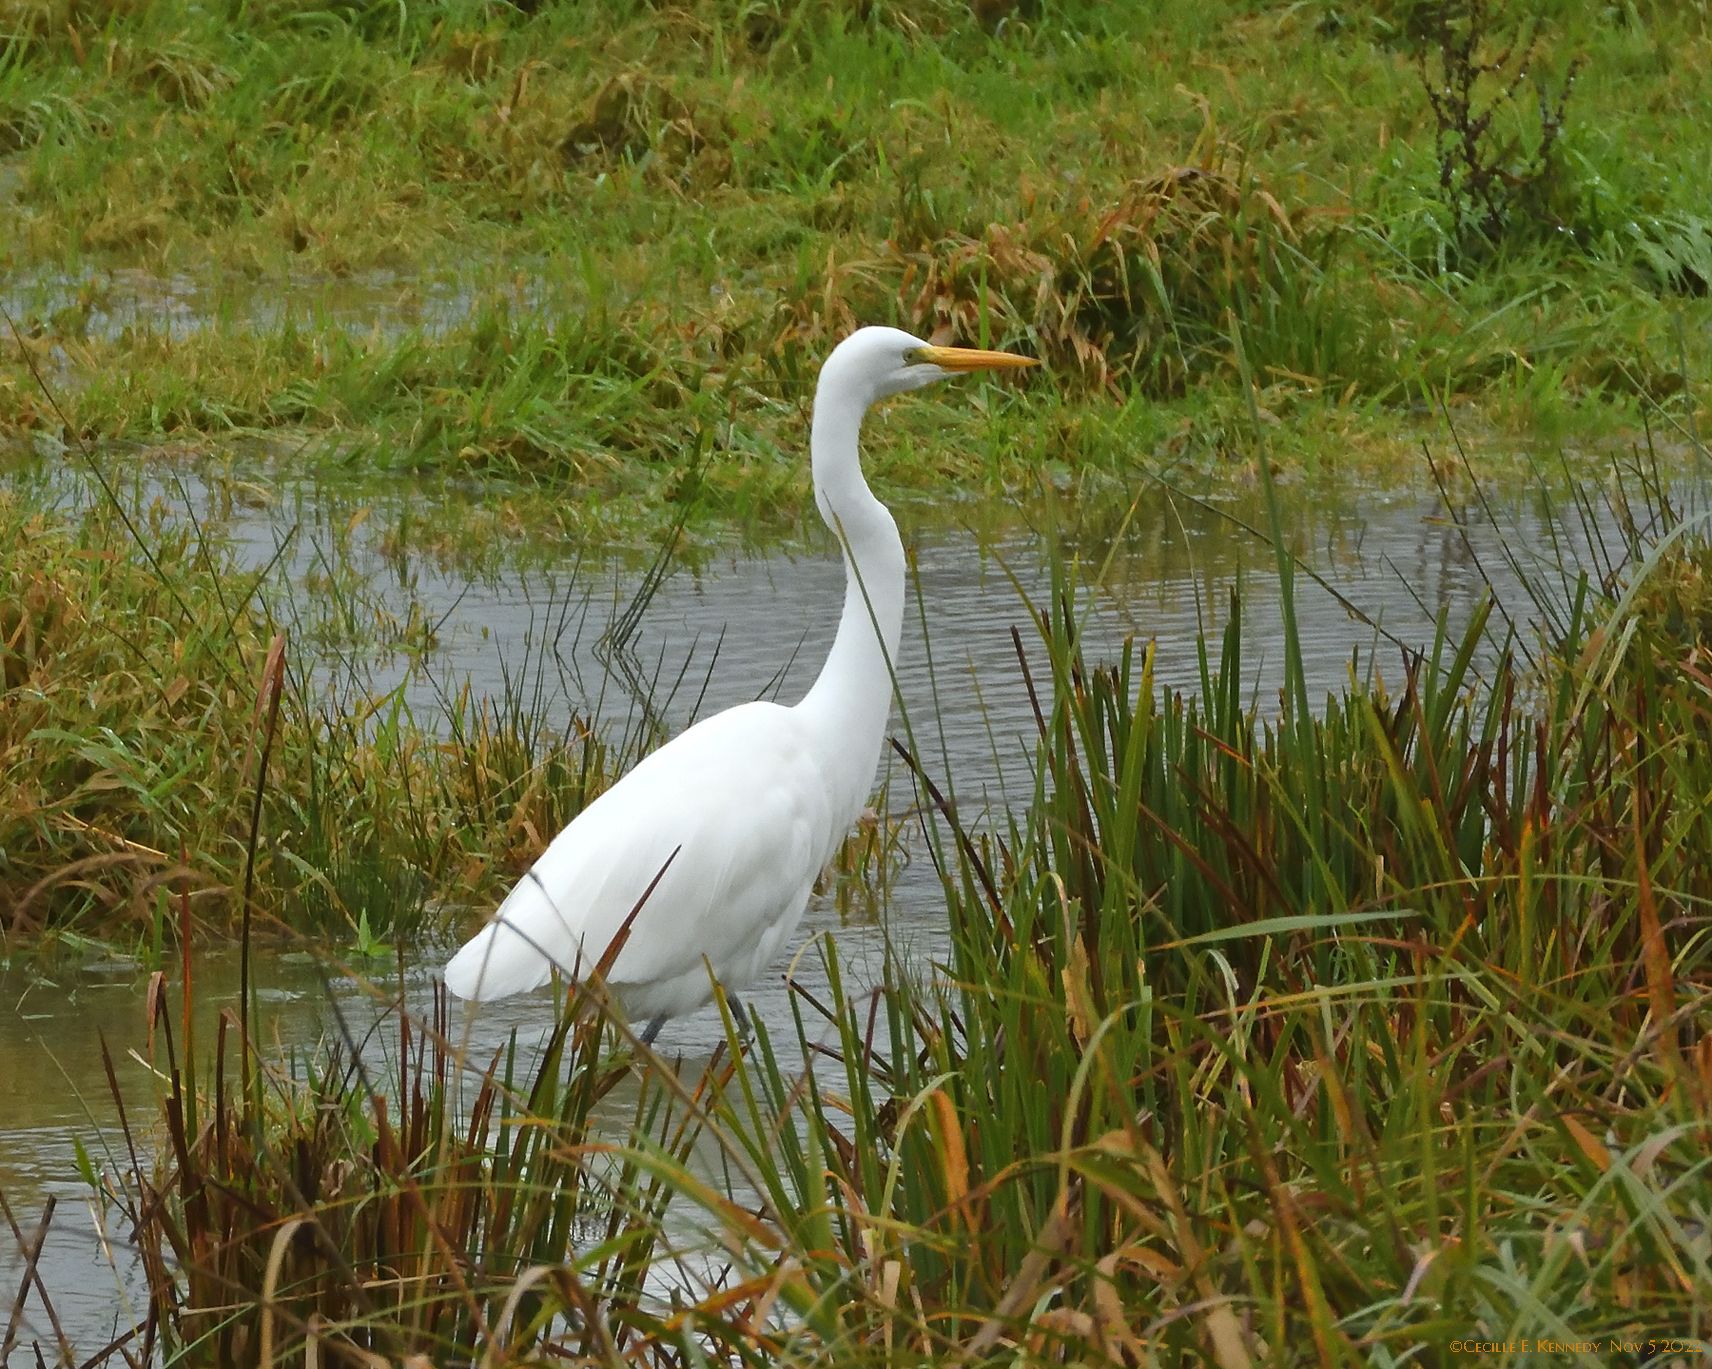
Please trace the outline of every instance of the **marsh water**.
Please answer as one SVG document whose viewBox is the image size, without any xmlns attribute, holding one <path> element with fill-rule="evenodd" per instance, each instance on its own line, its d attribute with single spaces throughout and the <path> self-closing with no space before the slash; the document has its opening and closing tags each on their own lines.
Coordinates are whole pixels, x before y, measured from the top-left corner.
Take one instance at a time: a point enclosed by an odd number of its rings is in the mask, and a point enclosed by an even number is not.
<svg viewBox="0 0 1712 1369">
<path fill-rule="evenodd" d="M 838 616 L 844 572 L 827 538 L 762 549 L 717 546 L 664 561 L 647 596 L 649 553 L 592 557 L 567 544 L 492 556 L 473 572 L 416 547 L 407 529 L 432 529 L 460 517 L 456 490 L 292 488 L 273 480 L 250 500 L 226 501 L 219 528 L 250 566 L 269 566 L 279 611 L 305 625 L 300 640 L 328 689 L 402 690 L 418 720 L 432 723 L 465 680 L 477 695 L 523 691 L 531 708 L 621 731 L 651 706 L 673 730 L 695 716 L 759 695 L 794 699 L 813 678 Z M 1046 546 L 1055 542 L 1074 563 L 1091 658 L 1112 658 L 1128 637 L 1156 642 L 1158 681 L 1177 688 L 1197 685 L 1203 633 L 1212 652 L 1239 592 L 1246 683 L 1263 709 L 1276 701 L 1286 656 L 1279 560 L 1263 536 L 1270 515 L 1259 494 L 1207 502 L 1141 489 L 1132 506 L 1099 510 L 901 508 L 914 586 L 898 671 L 901 700 L 894 721 L 936 776 L 953 778 L 961 813 L 1023 804 L 1033 783 L 1032 714 L 1011 629 L 1033 641 L 1028 603 L 1051 598 Z M 1401 674 L 1402 647 L 1429 643 L 1441 612 L 1456 631 L 1490 589 L 1517 624 L 1536 622 L 1566 595 L 1561 567 L 1616 559 L 1618 521 L 1596 495 L 1579 504 L 1538 494 L 1496 510 L 1450 508 L 1426 495 L 1284 487 L 1278 496 L 1284 539 L 1305 570 L 1294 577 L 1295 613 L 1311 697 L 1337 691 L 1357 673 Z M 41 1266 L 69 1339 L 89 1351 L 139 1314 L 122 1230 L 101 1226 L 77 1167 L 76 1140 L 99 1166 L 118 1135 L 102 1057 L 104 1041 L 135 1116 L 147 1117 L 154 1084 L 143 1058 L 145 965 L 99 958 L 42 979 L 36 969 L 0 971 L 0 1189 L 27 1236 L 51 1194 L 60 1200 Z M 946 947 L 943 908 L 931 859 L 906 822 L 902 852 L 884 880 L 885 897 L 817 895 L 798 943 L 811 949 L 752 988 L 744 1000 L 780 1040 L 794 1040 L 786 972 L 815 991 L 826 979 L 812 934 L 832 931 L 848 985 L 874 981 L 890 953 L 927 972 Z M 299 953 L 269 952 L 258 965 L 267 1035 L 285 1052 L 345 1030 L 362 1039 L 392 991 L 425 1010 L 446 948 L 421 945 L 357 974 Z M 551 1014 L 544 997 L 494 1004 L 454 1022 L 480 1060 L 516 1031 L 524 1043 L 539 1039 Z M 197 989 L 202 1044 L 237 986 L 234 959 L 203 956 Z M 721 1037 L 713 1009 L 668 1024 L 658 1046 L 693 1067 Z M 215 495 L 194 475 L 132 491 L 138 502 L 206 510 Z M 23 1266 L 13 1237 L 0 1233 L 0 1281 L 11 1300 Z M 910 805 L 909 778 L 890 760 L 881 769 L 893 813 Z M 31 1333 L 52 1344 L 39 1298 L 25 1303 Z M 84 496 L 71 482 L 52 495 L 70 502 Z M 365 1049 L 384 1053 L 391 1038 L 379 1035 Z"/>
</svg>

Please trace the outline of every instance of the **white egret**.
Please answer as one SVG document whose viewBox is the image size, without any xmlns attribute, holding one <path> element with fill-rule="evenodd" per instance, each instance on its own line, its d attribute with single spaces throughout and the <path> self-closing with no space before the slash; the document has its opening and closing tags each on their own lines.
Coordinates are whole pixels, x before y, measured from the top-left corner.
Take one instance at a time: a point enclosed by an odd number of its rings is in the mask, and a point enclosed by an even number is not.
<svg viewBox="0 0 1712 1369">
<path fill-rule="evenodd" d="M 865 327 L 845 339 L 822 364 L 815 396 L 811 437 L 812 476 L 818 509 L 843 547 L 847 584 L 836 638 L 816 682 L 795 707 L 757 701 L 729 709 L 696 724 L 640 762 L 561 831 L 484 927 L 447 964 L 444 981 L 460 998 L 490 1000 L 543 986 L 555 971 L 573 980 L 587 975 L 640 902 L 627 939 L 608 970 L 607 986 L 633 1019 L 650 1018 L 649 1040 L 665 1018 L 696 1009 L 712 999 L 709 972 L 732 993 L 755 979 L 796 931 L 817 876 L 865 805 L 876 771 L 892 696 L 892 673 L 904 606 L 905 558 L 895 521 L 864 481 L 857 440 L 864 414 L 875 401 L 965 371 L 1030 367 L 1033 359 L 1002 352 L 938 347 L 894 328 Z"/>
</svg>

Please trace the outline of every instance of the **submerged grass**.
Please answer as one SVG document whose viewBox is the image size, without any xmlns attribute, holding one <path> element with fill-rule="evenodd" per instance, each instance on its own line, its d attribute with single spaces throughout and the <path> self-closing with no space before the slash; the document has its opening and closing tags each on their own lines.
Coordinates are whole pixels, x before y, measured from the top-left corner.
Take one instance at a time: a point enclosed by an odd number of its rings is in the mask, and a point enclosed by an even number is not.
<svg viewBox="0 0 1712 1369">
<path fill-rule="evenodd" d="M 996 826 L 965 827 L 942 781 L 909 753 L 953 938 L 942 974 L 892 960 L 873 990 L 848 988 L 829 936 L 826 997 L 797 986 L 794 1039 L 731 1037 L 705 1065 L 662 1062 L 603 1021 L 586 993 L 565 1004 L 538 1060 L 462 1061 L 443 1013 L 388 1018 L 400 1044 L 382 1080 L 349 1044 L 291 1074 L 228 1028 L 212 1074 L 187 1050 L 160 1060 L 172 1086 L 158 1159 L 141 1145 L 101 1181 L 138 1229 L 152 1296 L 136 1335 L 174 1364 L 373 1354 L 443 1363 L 831 1364 L 1453 1363 L 1456 1343 L 1579 1342 L 1591 1358 L 1684 1363 L 1712 1348 L 1712 1064 L 1707 732 L 1712 549 L 1703 518 L 1679 519 L 1658 490 L 1617 509 L 1617 535 L 1536 591 L 1550 608 L 1537 650 L 1484 615 L 1401 660 L 1394 680 L 1364 661 L 1330 701 L 1307 698 L 1286 556 L 1287 681 L 1274 708 L 1247 700 L 1240 619 L 1205 650 L 1197 689 L 1160 691 L 1146 650 L 1087 660 L 1068 570 L 1017 650 L 1039 727 L 1033 803 Z"/>
</svg>

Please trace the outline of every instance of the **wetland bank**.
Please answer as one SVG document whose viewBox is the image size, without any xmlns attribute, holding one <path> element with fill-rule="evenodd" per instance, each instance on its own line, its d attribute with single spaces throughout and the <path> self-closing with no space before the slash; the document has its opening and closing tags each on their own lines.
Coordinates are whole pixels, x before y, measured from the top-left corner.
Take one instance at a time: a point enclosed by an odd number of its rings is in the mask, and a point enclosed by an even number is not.
<svg viewBox="0 0 1712 1369">
<path fill-rule="evenodd" d="M 1698 5 L 913 3 L 120 5 L 0 0 L 0 300 L 19 325 L 0 348 L 0 986 L 5 1356 L 86 1363 L 1443 1363 L 1467 1342 L 1657 1343 L 1656 1363 L 1705 1352 L 1712 1271 L 1707 913 L 1712 899 L 1705 415 L 1712 259 L 1708 17 Z M 1039 378 L 912 397 L 870 420 L 864 466 L 907 530 L 913 590 L 884 786 L 816 895 L 802 953 L 763 985 L 752 1040 L 715 1008 L 674 1025 L 649 1056 L 587 999 L 522 1001 L 470 1020 L 436 998 L 433 967 L 581 804 L 689 718 L 758 694 L 792 698 L 819 667 L 841 582 L 807 494 L 807 407 L 817 360 L 858 319 L 1041 355 Z"/>
</svg>

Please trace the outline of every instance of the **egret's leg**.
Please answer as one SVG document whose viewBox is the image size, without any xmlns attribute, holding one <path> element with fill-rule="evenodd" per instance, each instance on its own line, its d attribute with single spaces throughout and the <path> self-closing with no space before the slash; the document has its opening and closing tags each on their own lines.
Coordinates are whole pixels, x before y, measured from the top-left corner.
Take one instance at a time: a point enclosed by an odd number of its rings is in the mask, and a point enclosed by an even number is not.
<svg viewBox="0 0 1712 1369">
<path fill-rule="evenodd" d="M 741 1035 L 746 1038 L 753 1036 L 753 1029 L 749 1016 L 738 997 L 734 994 L 727 993 L 727 1001 L 733 1019 Z"/>
<path fill-rule="evenodd" d="M 663 1014 L 651 1019 L 642 1033 L 640 1039 L 643 1045 L 652 1046 L 667 1020 L 667 1016 Z"/>
</svg>

